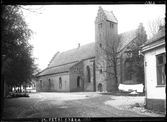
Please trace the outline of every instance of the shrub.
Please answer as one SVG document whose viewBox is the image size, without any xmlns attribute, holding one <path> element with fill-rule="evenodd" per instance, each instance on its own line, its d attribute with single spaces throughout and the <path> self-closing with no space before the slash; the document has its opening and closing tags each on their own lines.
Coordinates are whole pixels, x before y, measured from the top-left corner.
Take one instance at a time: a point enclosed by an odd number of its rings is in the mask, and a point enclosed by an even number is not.
<svg viewBox="0 0 167 122">
<path fill-rule="evenodd" d="M 10 95 L 12 97 L 10 98 L 23 97 L 29 97 L 29 94 L 25 92 L 24 93 L 18 92 L 19 93 L 14 92 L 10 92 L 8 96 L 8 99 Z"/>
</svg>

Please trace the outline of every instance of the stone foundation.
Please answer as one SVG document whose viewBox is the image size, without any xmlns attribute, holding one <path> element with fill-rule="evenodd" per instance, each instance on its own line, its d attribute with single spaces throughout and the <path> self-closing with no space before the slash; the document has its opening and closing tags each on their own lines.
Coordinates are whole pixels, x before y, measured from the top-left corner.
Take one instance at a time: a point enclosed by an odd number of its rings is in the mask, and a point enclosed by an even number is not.
<svg viewBox="0 0 167 122">
<path fill-rule="evenodd" d="M 166 101 L 163 99 L 146 99 L 146 108 L 152 110 L 157 110 L 162 112 L 166 111 Z"/>
</svg>

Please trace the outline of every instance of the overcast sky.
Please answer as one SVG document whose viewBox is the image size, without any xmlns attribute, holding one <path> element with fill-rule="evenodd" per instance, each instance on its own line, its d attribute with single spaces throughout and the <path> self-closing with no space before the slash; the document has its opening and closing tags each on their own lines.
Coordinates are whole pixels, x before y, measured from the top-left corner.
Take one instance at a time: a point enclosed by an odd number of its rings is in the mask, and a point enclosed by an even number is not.
<svg viewBox="0 0 167 122">
<path fill-rule="evenodd" d="M 70 49 L 77 48 L 79 42 L 82 45 L 90 43 L 95 41 L 95 27 L 94 22 L 97 15 L 98 8 L 100 6 L 105 10 L 109 11 L 113 11 L 114 14 L 118 21 L 118 33 L 120 33 L 135 29 L 138 27 L 139 23 L 143 23 L 143 24 L 147 32 L 147 27 L 148 21 L 152 20 L 158 17 L 165 17 L 165 5 L 160 4 L 158 5 L 146 5 L 142 5 L 49 5 L 45 5 L 38 11 L 43 13 L 42 14 L 38 14 L 25 12 L 26 20 L 28 24 L 30 29 L 31 29 L 35 32 L 32 39 L 28 42 L 34 46 L 33 56 L 37 58 L 36 62 L 41 70 L 45 69 L 52 58 L 57 51 L 62 52 L 66 51 Z M 34 8 L 39 8 L 42 6 L 34 6 Z"/>
</svg>

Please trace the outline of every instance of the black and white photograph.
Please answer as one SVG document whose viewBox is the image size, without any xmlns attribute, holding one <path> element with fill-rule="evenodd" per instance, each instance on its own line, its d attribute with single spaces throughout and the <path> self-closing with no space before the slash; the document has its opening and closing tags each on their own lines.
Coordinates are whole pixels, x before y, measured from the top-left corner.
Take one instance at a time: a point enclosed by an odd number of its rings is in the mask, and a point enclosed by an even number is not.
<svg viewBox="0 0 167 122">
<path fill-rule="evenodd" d="M 125 118 L 142 118 L 161 119 L 166 117 L 166 73 L 165 69 L 166 63 L 165 31 L 166 8 L 165 3 L 159 4 L 152 2 L 148 2 L 141 4 L 50 4 L 11 4 L 1 4 L 1 62 L 1 115 L 4 122 L 8 120 L 18 120 L 39 119 L 44 122 L 47 121 L 90 121 L 94 119 L 100 119 Z"/>
</svg>

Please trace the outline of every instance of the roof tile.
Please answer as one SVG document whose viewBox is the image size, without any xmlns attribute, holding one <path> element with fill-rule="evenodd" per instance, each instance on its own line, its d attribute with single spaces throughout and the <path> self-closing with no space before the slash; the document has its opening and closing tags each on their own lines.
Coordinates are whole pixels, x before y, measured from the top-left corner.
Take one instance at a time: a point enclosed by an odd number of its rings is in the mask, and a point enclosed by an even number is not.
<svg viewBox="0 0 167 122">
<path fill-rule="evenodd" d="M 67 64 L 59 66 L 53 67 L 49 67 L 42 71 L 38 76 L 41 76 L 51 74 L 65 72 L 70 70 L 68 69 L 76 63 L 69 63 L 71 64 Z"/>
<path fill-rule="evenodd" d="M 94 48 L 95 44 L 94 42 L 87 44 L 77 48 L 67 51 L 60 53 L 58 53 L 50 64 L 49 67 L 57 66 L 60 65 L 65 64 L 76 61 L 80 61 L 80 60 L 92 57 L 96 56 L 95 55 L 95 49 L 94 51 L 95 47 Z"/>
</svg>

